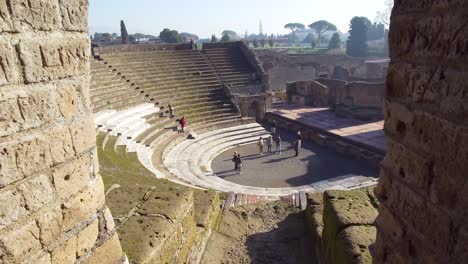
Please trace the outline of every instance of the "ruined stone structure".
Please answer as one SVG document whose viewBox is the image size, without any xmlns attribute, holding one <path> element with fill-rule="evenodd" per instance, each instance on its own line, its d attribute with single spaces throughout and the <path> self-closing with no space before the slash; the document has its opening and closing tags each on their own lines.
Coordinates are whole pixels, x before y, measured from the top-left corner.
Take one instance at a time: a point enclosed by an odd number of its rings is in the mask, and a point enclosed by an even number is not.
<svg viewBox="0 0 468 264">
<path fill-rule="evenodd" d="M 0 2 L 0 263 L 117 263 L 124 260 L 120 244 L 111 214 L 105 203 L 104 186 L 99 171 L 89 93 L 89 62 L 90 46 L 87 34 L 87 19 L 88 5 L 87 1 L 50 0 L 46 1 L 22 1 L 8 0 Z"/>
<path fill-rule="evenodd" d="M 269 77 L 269 87 L 273 90 L 281 90 L 286 88 L 286 83 L 290 82 L 306 80 L 312 80 L 320 77 L 329 78 L 338 78 L 345 81 L 363 80 L 376 77 L 375 70 L 371 67 L 372 71 L 370 76 L 368 73 L 368 64 L 365 59 L 348 57 L 343 55 L 288 55 L 269 50 L 256 50 L 257 55 Z M 383 70 L 380 74 L 379 79 L 383 79 L 384 73 Z M 371 66 L 381 66 L 376 63 Z"/>
<path fill-rule="evenodd" d="M 312 106 L 317 107 L 326 107 L 330 106 L 330 89 L 326 86 L 316 81 L 299 81 L 287 83 L 286 92 L 288 97 L 288 101 L 295 104 Z"/>
<path fill-rule="evenodd" d="M 468 257 L 467 201 L 468 137 L 467 123 L 468 109 L 467 91 L 468 87 L 468 74 L 467 46 L 468 34 L 467 20 L 468 8 L 467 1 L 429 1 L 395 1 L 391 22 L 390 37 L 390 47 L 391 61 L 387 78 L 386 90 L 385 131 L 389 138 L 388 153 L 382 164 L 381 177 L 376 192 L 381 204 L 376 222 L 377 230 L 377 238 L 374 251 L 374 263 L 465 263 Z"/>
<path fill-rule="evenodd" d="M 338 116 L 354 118 L 362 120 L 380 120 L 383 116 L 384 94 L 384 83 L 352 82 L 348 83 L 343 81 L 331 79 L 320 78 L 316 80 L 291 82 L 287 84 L 287 90 L 288 102 L 295 104 L 311 106 L 312 107 L 329 107 L 331 111 L 335 111 Z"/>
<path fill-rule="evenodd" d="M 324 193 L 311 193 L 307 194 L 307 201 L 308 205 L 305 214 L 305 218 L 314 246 L 314 253 L 317 263 L 371 263 L 373 259 L 368 248 L 374 243 L 376 234 L 376 228 L 372 225 L 376 217 L 379 204 L 374 194 L 374 187 L 368 187 L 351 191 L 327 191 Z"/>
</svg>

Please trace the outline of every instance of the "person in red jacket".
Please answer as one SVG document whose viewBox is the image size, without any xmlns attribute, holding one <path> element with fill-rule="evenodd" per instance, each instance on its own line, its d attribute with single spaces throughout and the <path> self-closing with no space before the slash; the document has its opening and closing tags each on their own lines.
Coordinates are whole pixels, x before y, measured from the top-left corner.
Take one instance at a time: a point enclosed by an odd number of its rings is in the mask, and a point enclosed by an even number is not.
<svg viewBox="0 0 468 264">
<path fill-rule="evenodd" d="M 179 123 L 181 127 L 181 132 L 184 133 L 185 133 L 184 129 L 186 125 L 186 121 L 185 117 L 182 117 L 179 122 Z"/>
</svg>

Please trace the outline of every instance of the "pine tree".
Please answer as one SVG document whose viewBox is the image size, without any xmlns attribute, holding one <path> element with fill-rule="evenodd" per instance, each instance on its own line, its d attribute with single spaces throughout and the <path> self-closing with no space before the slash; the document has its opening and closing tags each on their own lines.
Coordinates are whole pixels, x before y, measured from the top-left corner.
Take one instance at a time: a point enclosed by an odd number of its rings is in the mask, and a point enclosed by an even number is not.
<svg viewBox="0 0 468 264">
<path fill-rule="evenodd" d="M 129 36 L 127 31 L 126 26 L 123 20 L 121 20 L 121 34 L 122 44 L 128 44 L 129 42 Z"/>
</svg>

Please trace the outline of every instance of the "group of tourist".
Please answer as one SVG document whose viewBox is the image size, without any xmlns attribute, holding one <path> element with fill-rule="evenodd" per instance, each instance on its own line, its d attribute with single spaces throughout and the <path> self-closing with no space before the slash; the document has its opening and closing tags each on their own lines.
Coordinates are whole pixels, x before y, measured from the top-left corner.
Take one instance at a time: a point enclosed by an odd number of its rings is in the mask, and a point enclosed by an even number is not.
<svg viewBox="0 0 468 264">
<path fill-rule="evenodd" d="M 184 116 L 181 116 L 183 117 L 177 120 L 178 124 L 178 125 L 177 129 L 178 133 L 185 133 L 185 127 L 187 122 Z M 168 104 L 168 108 L 169 116 L 170 119 L 174 118 L 174 116 L 175 108 Z"/>
<path fill-rule="evenodd" d="M 271 128 L 271 134 L 264 140 L 263 137 L 260 137 L 257 144 L 259 151 L 259 155 L 264 155 L 264 142 L 266 140 L 267 149 L 267 153 L 273 153 L 272 148 L 274 141 L 275 145 L 275 154 L 281 155 L 282 151 L 282 141 L 281 136 L 277 132 L 276 125 L 274 122 Z M 232 161 L 235 164 L 234 169 L 237 174 L 242 174 L 242 167 L 243 165 L 241 155 L 236 151 L 233 156 Z M 300 131 L 298 131 L 294 140 L 293 145 L 295 152 L 295 157 L 299 157 L 299 151 L 302 146 L 302 135 Z"/>
<path fill-rule="evenodd" d="M 276 133 L 275 134 L 269 135 L 266 139 L 267 151 L 268 153 L 272 153 L 273 152 L 272 149 L 273 143 L 274 141 L 276 146 L 275 153 L 281 155 L 282 151 L 282 147 L 281 146 L 282 140 L 280 135 Z M 263 137 L 260 137 L 257 143 L 257 145 L 259 149 L 259 155 L 264 155 L 264 141 Z"/>
</svg>

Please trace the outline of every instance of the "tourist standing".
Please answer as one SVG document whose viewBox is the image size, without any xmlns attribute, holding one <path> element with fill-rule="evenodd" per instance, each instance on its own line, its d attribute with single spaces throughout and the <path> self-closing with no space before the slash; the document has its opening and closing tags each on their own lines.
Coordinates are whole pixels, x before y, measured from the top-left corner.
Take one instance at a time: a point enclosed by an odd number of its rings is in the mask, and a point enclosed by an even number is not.
<svg viewBox="0 0 468 264">
<path fill-rule="evenodd" d="M 271 127 L 271 132 L 274 136 L 276 133 L 276 123 L 274 120 L 273 123 Z"/>
<path fill-rule="evenodd" d="M 235 151 L 233 155 L 232 162 L 233 162 L 235 167 L 234 170 L 237 172 L 238 171 L 238 167 L 239 163 L 238 162 L 238 153 L 236 152 Z"/>
<path fill-rule="evenodd" d="M 268 153 L 271 153 L 272 151 L 272 146 L 273 142 L 272 137 L 271 135 L 267 137 L 267 141 Z"/>
<path fill-rule="evenodd" d="M 261 136 L 257 144 L 259 149 L 259 154 L 262 155 L 263 155 L 263 149 L 264 145 L 262 137 Z"/>
<path fill-rule="evenodd" d="M 242 161 L 241 156 L 239 153 L 237 156 L 237 164 L 238 162 L 237 169 L 237 174 L 240 174 L 238 175 L 242 174 L 242 169 L 243 165 Z"/>
<path fill-rule="evenodd" d="M 298 147 L 300 148 L 302 145 L 302 136 L 300 131 L 298 131 L 297 134 L 296 139 L 298 142 Z"/>
<path fill-rule="evenodd" d="M 179 122 L 179 123 L 181 127 L 181 132 L 184 133 L 185 133 L 185 130 L 184 129 L 186 125 L 186 121 L 185 117 L 182 117 Z"/>
<path fill-rule="evenodd" d="M 295 157 L 297 157 L 299 154 L 299 141 L 300 140 L 296 139 L 293 144 L 294 146 L 295 153 Z"/>
<path fill-rule="evenodd" d="M 280 136 L 278 133 L 275 138 L 276 149 L 275 153 L 281 155 L 281 145 L 282 141 Z"/>
<path fill-rule="evenodd" d="M 173 112 L 174 112 L 174 108 L 169 104 L 168 105 L 169 113 L 169 117 L 172 119 L 174 117 Z"/>
</svg>

